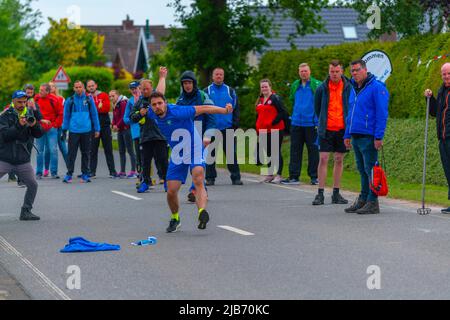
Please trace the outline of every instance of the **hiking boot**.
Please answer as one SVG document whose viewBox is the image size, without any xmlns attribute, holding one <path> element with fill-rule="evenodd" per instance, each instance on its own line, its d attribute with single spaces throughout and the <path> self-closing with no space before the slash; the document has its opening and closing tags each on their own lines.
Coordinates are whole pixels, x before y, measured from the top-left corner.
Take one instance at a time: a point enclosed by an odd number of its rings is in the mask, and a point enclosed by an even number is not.
<svg viewBox="0 0 450 320">
<path fill-rule="evenodd" d="M 341 205 L 344 204 L 348 204 L 349 202 L 349 201 L 342 197 L 343 196 L 339 193 L 337 194 L 333 194 L 332 199 L 332 204 L 337 204 Z"/>
<path fill-rule="evenodd" d="M 40 219 L 41 218 L 37 216 L 32 213 L 30 209 L 28 209 L 22 208 L 20 217 L 20 221 L 39 221 Z"/>
<path fill-rule="evenodd" d="M 188 196 L 188 202 L 195 203 L 196 203 L 196 200 L 195 191 L 191 191 Z"/>
<path fill-rule="evenodd" d="M 324 203 L 325 199 L 324 194 L 319 193 L 316 197 L 313 203 L 311 204 L 314 206 L 324 205 Z"/>
<path fill-rule="evenodd" d="M 199 218 L 199 224 L 198 229 L 203 230 L 205 230 L 210 219 L 209 213 L 205 210 L 204 210 L 200 213 Z"/>
<path fill-rule="evenodd" d="M 362 208 L 366 205 L 366 201 L 361 198 L 361 196 L 360 195 L 356 201 L 355 201 L 351 207 L 345 209 L 344 211 L 347 213 L 356 213 L 356 211 Z"/>
<path fill-rule="evenodd" d="M 450 214 L 450 206 L 449 208 L 443 209 L 441 211 L 442 214 Z"/>
<path fill-rule="evenodd" d="M 364 207 L 356 211 L 356 213 L 360 215 L 379 214 L 380 212 L 379 204 L 378 200 L 374 201 L 368 201 Z"/>
<path fill-rule="evenodd" d="M 234 180 L 233 182 L 232 180 L 232 185 L 235 186 L 243 186 L 243 182 L 240 180 Z"/>
<path fill-rule="evenodd" d="M 300 183 L 299 179 L 286 179 L 281 181 L 281 184 L 286 185 L 300 185 Z"/>
<path fill-rule="evenodd" d="M 166 229 L 167 233 L 173 233 L 178 232 L 181 226 L 181 222 L 178 220 L 172 219 L 170 222 L 169 227 Z"/>
</svg>

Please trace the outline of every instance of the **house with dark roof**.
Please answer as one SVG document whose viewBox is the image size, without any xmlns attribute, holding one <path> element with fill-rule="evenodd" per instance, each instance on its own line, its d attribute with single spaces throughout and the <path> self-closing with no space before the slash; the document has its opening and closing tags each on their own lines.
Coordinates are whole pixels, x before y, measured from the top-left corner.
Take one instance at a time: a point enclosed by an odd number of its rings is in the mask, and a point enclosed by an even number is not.
<svg viewBox="0 0 450 320">
<path fill-rule="evenodd" d="M 358 19 L 359 15 L 357 11 L 351 8 L 332 7 L 324 9 L 319 13 L 321 17 L 327 32 L 321 32 L 295 37 L 292 42 L 298 50 L 305 50 L 314 47 L 322 47 L 330 45 L 338 45 L 344 43 L 368 41 L 368 34 L 370 31 L 365 24 L 359 24 Z M 267 51 L 272 51 L 291 50 L 291 45 L 289 39 L 290 35 L 296 34 L 296 24 L 293 18 L 285 17 L 283 10 L 276 11 L 275 14 L 267 8 L 260 8 L 261 12 L 277 25 L 278 36 L 266 40 L 270 44 L 265 48 L 263 53 Z M 256 66 L 259 62 L 262 54 L 256 53 L 252 53 L 249 57 L 249 63 Z M 394 38 L 388 40 L 395 40 Z"/>
<path fill-rule="evenodd" d="M 104 48 L 104 52 L 107 58 L 107 66 L 115 68 L 124 69 L 132 73 L 146 72 L 149 68 L 149 62 L 152 56 L 163 49 L 165 45 L 165 38 L 170 35 L 170 29 L 162 25 L 150 25 L 148 19 L 145 26 L 134 25 L 134 21 L 127 16 L 126 20 L 122 21 L 122 25 L 108 26 L 83 25 L 82 27 L 99 34 L 105 37 Z"/>
</svg>

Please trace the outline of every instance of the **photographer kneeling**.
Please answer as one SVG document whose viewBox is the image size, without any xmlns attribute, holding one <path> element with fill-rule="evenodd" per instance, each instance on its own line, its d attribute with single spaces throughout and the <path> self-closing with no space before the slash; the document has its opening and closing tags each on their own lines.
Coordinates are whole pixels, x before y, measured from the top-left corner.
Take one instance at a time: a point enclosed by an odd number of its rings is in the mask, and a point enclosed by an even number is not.
<svg viewBox="0 0 450 320">
<path fill-rule="evenodd" d="M 42 137 L 44 132 L 36 118 L 34 111 L 26 107 L 28 98 L 24 91 L 15 91 L 12 97 L 12 103 L 10 108 L 0 115 L 0 179 L 9 172 L 13 171 L 18 177 L 26 185 L 27 189 L 20 217 L 20 221 L 35 221 L 40 219 L 31 212 L 38 188 L 33 169 L 30 162 L 31 155 L 31 151 L 33 147 L 33 139 Z"/>
</svg>

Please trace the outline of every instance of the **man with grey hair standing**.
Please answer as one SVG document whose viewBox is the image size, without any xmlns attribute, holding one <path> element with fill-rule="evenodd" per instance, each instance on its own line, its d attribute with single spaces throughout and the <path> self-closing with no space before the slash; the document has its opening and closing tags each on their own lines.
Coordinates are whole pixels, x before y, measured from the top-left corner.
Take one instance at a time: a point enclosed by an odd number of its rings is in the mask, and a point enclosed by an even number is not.
<svg viewBox="0 0 450 320">
<path fill-rule="evenodd" d="M 450 63 L 445 63 L 441 69 L 441 73 L 443 84 L 439 90 L 436 99 L 433 95 L 433 93 L 429 88 L 425 92 L 425 96 L 430 99 L 430 115 L 436 117 L 437 121 L 437 131 L 439 143 L 439 149 L 441 157 L 441 160 L 447 181 L 449 186 L 448 198 L 450 201 L 450 107 L 449 103 L 450 99 Z M 450 207 L 441 211 L 445 214 L 450 214 Z"/>
</svg>

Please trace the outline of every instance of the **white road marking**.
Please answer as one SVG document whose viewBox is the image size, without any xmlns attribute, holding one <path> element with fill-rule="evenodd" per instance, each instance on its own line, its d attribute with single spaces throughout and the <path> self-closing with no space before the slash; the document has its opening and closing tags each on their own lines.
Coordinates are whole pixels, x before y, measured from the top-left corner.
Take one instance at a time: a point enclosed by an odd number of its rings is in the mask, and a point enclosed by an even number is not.
<svg viewBox="0 0 450 320">
<path fill-rule="evenodd" d="M 138 201 L 139 201 L 143 199 L 127 194 L 122 192 L 116 191 L 112 191 L 112 193 L 125 197 Z"/>
<path fill-rule="evenodd" d="M 219 228 L 236 233 L 241 235 L 248 236 L 253 236 L 256 235 L 250 232 L 246 231 L 236 228 L 229 226 L 218 226 L 218 228 Z"/>
<path fill-rule="evenodd" d="M 0 235 L 0 245 L 4 250 L 10 254 L 14 255 L 20 259 L 22 263 L 30 269 L 37 277 L 40 281 L 44 288 L 48 290 L 51 294 L 57 298 L 64 300 L 70 300 L 72 299 L 68 296 L 59 288 L 47 277 L 38 269 L 27 259 L 18 251 L 2 237 Z"/>
<path fill-rule="evenodd" d="M 274 187 L 286 189 L 295 191 L 300 192 L 311 194 L 316 193 L 313 191 L 305 190 L 297 189 L 299 188 L 290 187 L 282 185 L 274 184 L 264 184 L 266 185 Z M 410 208 L 412 209 L 395 206 L 382 205 L 381 208 L 388 208 L 405 212 L 413 212 L 418 209 Z M 429 216 L 435 218 L 444 219 L 448 221 L 450 221 L 450 217 L 448 217 L 441 215 L 431 213 L 431 214 L 423 216 L 425 217 Z M 260 181 L 252 179 L 245 178 L 244 181 L 252 182 L 261 183 Z M 432 207 L 432 212 L 438 212 L 441 210 L 440 209 L 436 207 Z"/>
</svg>

